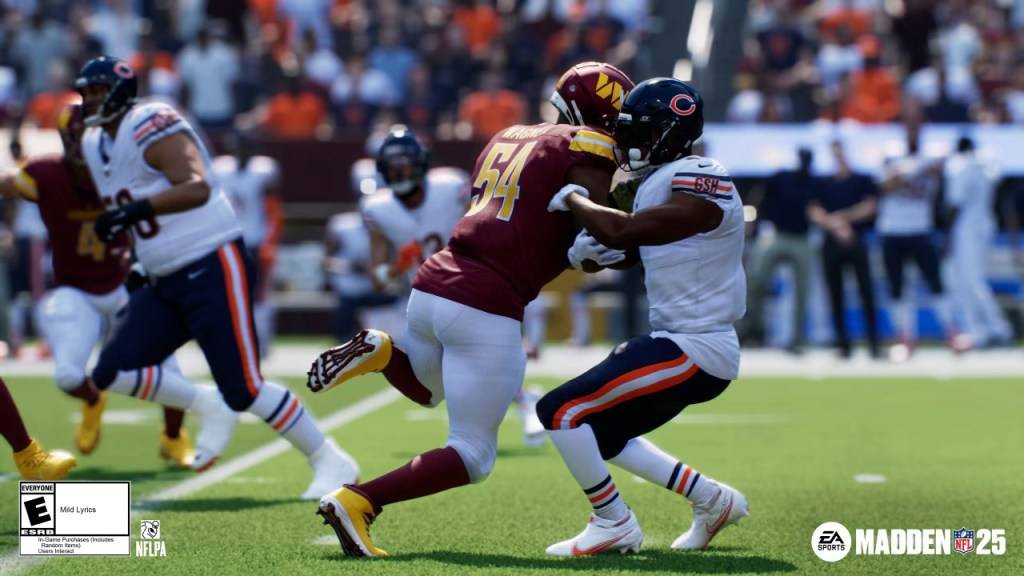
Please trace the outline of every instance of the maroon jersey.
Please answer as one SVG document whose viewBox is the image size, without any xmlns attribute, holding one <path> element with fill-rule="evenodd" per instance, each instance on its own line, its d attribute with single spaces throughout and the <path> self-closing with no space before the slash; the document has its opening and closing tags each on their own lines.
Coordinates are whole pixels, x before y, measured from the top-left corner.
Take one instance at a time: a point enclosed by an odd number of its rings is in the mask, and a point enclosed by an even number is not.
<svg viewBox="0 0 1024 576">
<path fill-rule="evenodd" d="M 513 126 L 496 135 L 478 157 L 473 176 L 473 198 L 469 210 L 457 225 L 447 247 L 434 255 L 421 266 L 412 287 L 483 311 L 521 320 L 525 306 L 537 296 L 542 287 L 567 268 L 566 252 L 573 242 L 575 233 L 572 215 L 566 212 L 548 212 L 547 207 L 552 197 L 566 184 L 570 168 L 579 165 L 594 166 L 611 174 L 615 171 L 614 142 L 607 134 L 589 128 L 566 125 L 541 124 L 533 126 Z"/>
<path fill-rule="evenodd" d="M 106 294 L 123 283 L 126 271 L 120 254 L 125 244 L 108 245 L 99 240 L 93 229 L 95 219 L 102 209 L 102 202 L 90 182 L 84 189 L 75 186 L 71 171 L 61 156 L 49 156 L 31 160 L 23 166 L 15 178 L 15 186 L 22 197 L 39 205 L 41 216 L 49 235 L 56 285 L 73 287 L 94 294 Z"/>
</svg>

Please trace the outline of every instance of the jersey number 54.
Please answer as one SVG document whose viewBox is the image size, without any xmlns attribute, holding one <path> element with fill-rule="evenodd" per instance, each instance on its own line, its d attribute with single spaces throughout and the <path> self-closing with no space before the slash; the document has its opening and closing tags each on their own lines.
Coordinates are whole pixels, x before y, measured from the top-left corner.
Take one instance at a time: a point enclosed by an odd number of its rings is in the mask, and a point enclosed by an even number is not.
<svg viewBox="0 0 1024 576">
<path fill-rule="evenodd" d="M 511 218 L 519 192 L 519 178 L 529 156 L 536 144 L 536 141 L 523 143 L 495 143 L 490 149 L 481 165 L 473 186 L 474 190 L 482 190 L 473 200 L 466 216 L 471 216 L 483 210 L 495 196 L 503 201 L 495 216 L 500 220 L 508 222 Z M 498 168 L 496 164 L 505 166 Z"/>
</svg>

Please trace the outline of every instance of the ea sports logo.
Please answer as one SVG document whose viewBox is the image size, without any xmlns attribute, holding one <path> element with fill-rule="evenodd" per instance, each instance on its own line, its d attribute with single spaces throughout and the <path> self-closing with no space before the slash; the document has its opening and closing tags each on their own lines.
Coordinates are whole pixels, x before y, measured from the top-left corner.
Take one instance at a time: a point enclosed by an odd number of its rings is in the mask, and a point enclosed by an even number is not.
<svg viewBox="0 0 1024 576">
<path fill-rule="evenodd" d="M 672 98 L 669 105 L 673 112 L 680 116 L 689 116 L 695 113 L 696 109 L 696 104 L 694 98 L 687 94 L 679 94 Z"/>
<path fill-rule="evenodd" d="M 134 72 L 128 65 L 123 62 L 116 62 L 113 67 L 113 72 L 119 77 L 123 79 L 127 79 L 134 76 Z"/>
<path fill-rule="evenodd" d="M 817 527 L 812 535 L 811 544 L 812 550 L 818 558 L 828 562 L 835 562 L 844 558 L 849 552 L 852 545 L 851 535 L 847 528 L 838 522 L 825 522 Z"/>
</svg>

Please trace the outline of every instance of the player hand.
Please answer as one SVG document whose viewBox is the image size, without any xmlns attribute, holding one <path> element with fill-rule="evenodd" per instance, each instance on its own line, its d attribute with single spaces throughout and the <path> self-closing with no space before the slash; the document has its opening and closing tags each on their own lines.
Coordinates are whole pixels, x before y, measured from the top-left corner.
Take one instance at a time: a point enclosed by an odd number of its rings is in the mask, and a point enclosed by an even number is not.
<svg viewBox="0 0 1024 576">
<path fill-rule="evenodd" d="M 149 284 L 149 278 L 140 262 L 134 262 L 131 266 L 125 280 L 125 287 L 129 294 Z"/>
<path fill-rule="evenodd" d="M 575 184 L 567 184 L 560 189 L 552 198 L 549 203 L 547 208 L 549 212 L 564 211 L 569 211 L 570 209 L 566 202 L 567 198 L 573 194 L 579 194 L 585 198 L 589 198 L 589 193 L 586 188 Z"/>
<path fill-rule="evenodd" d="M 599 242 L 584 229 L 577 236 L 573 244 L 567 252 L 567 256 L 573 269 L 582 269 L 584 261 L 590 260 L 603 267 L 623 261 L 626 257 L 625 251 L 608 248 Z"/>
<path fill-rule="evenodd" d="M 102 213 L 96 220 L 94 228 L 97 237 L 102 241 L 107 243 L 136 223 L 154 216 L 152 205 L 148 200 L 139 200 Z"/>
</svg>

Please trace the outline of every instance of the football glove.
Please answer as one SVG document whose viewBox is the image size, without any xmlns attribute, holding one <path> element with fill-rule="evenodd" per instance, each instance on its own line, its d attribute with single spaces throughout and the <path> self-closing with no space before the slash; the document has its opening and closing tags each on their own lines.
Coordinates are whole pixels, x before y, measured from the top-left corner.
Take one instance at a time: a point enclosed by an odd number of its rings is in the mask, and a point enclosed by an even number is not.
<svg viewBox="0 0 1024 576">
<path fill-rule="evenodd" d="M 589 193 L 587 189 L 581 186 L 574 184 L 567 184 L 560 189 L 552 198 L 549 203 L 547 208 L 549 212 L 564 211 L 569 211 L 569 207 L 566 203 L 566 200 L 570 194 L 579 194 L 585 198 L 589 198 Z"/>
<path fill-rule="evenodd" d="M 143 199 L 126 204 L 102 213 L 97 217 L 94 227 L 97 237 L 102 241 L 107 243 L 136 223 L 153 217 L 154 213 L 152 205 L 148 199 Z"/>
<path fill-rule="evenodd" d="M 125 280 L 125 287 L 129 294 L 149 284 L 149 279 L 141 263 L 136 262 L 131 265 Z"/>
<path fill-rule="evenodd" d="M 584 229 L 577 236 L 573 244 L 567 252 L 567 257 L 573 269 L 582 269 L 583 261 L 590 260 L 603 267 L 623 261 L 626 257 L 625 251 L 608 248 L 599 242 Z"/>
</svg>

